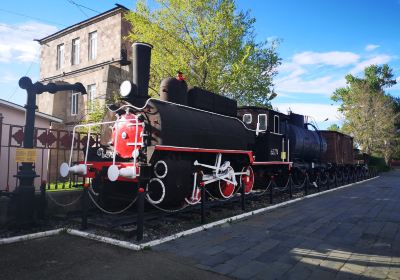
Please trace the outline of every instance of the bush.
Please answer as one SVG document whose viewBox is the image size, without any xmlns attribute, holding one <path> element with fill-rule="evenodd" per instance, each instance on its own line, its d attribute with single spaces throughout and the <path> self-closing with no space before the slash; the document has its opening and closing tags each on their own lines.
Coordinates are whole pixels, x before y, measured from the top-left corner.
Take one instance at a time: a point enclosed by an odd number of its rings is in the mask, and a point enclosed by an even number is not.
<svg viewBox="0 0 400 280">
<path fill-rule="evenodd" d="M 385 162 L 384 158 L 375 156 L 370 156 L 369 163 L 368 165 L 371 167 L 376 168 L 378 172 L 386 172 L 390 170 L 390 168 Z"/>
</svg>

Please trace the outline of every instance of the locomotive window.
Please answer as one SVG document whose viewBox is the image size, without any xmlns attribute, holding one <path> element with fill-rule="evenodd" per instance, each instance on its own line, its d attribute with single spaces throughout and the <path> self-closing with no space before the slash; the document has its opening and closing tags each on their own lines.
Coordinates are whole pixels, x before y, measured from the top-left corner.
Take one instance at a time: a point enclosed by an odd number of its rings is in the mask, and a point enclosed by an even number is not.
<svg viewBox="0 0 400 280">
<path fill-rule="evenodd" d="M 280 132 L 279 117 L 280 116 L 276 115 L 274 117 L 274 133 L 278 133 L 279 134 Z"/>
<path fill-rule="evenodd" d="M 244 114 L 242 118 L 242 121 L 246 124 L 251 124 L 252 122 L 252 115 L 250 114 Z"/>
<path fill-rule="evenodd" d="M 265 114 L 259 114 L 258 117 L 258 129 L 259 131 L 263 131 L 267 129 L 267 115 Z"/>
</svg>

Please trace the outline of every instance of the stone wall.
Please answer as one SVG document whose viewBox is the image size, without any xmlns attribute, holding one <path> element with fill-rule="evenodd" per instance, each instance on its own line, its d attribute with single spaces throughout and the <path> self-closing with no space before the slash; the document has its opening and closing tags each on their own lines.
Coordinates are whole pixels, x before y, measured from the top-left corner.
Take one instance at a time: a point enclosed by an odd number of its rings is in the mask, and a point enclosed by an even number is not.
<svg viewBox="0 0 400 280">
<path fill-rule="evenodd" d="M 123 19 L 124 11 L 118 9 L 117 11 L 72 29 L 68 32 L 62 32 L 59 36 L 55 36 L 42 44 L 41 56 L 40 79 L 46 82 L 67 83 L 74 83 L 79 82 L 83 84 L 87 90 L 88 85 L 96 84 L 96 99 L 102 104 L 114 94 L 118 92 L 120 82 L 126 79 L 131 79 L 130 66 L 122 66 L 117 62 L 120 58 L 122 48 L 127 49 L 129 59 L 131 56 L 131 45 L 125 38 L 128 34 L 130 30 L 130 24 Z M 87 99 L 88 101 L 88 95 L 79 95 L 78 115 L 71 115 L 71 92 L 61 92 L 54 95 L 49 93 L 43 93 L 37 97 L 37 104 L 40 111 L 62 118 L 65 123 L 57 128 L 70 128 L 84 119 L 88 112 Z M 97 57 L 93 60 L 88 60 L 88 54 L 89 42 L 88 44 L 89 33 L 97 30 Z M 80 63 L 77 65 L 71 65 L 72 40 L 79 37 L 80 39 Z M 64 43 L 65 60 L 63 69 L 56 70 L 57 50 L 57 45 Z"/>
</svg>

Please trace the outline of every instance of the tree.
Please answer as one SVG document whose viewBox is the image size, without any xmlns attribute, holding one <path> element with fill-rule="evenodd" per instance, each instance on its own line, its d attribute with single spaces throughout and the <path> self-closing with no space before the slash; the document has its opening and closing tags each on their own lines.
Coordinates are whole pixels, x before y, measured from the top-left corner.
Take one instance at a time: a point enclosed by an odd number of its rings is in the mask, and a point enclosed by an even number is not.
<svg viewBox="0 0 400 280">
<path fill-rule="evenodd" d="M 272 98 L 276 96 L 273 92 L 273 78 L 277 73 L 276 68 L 280 63 L 280 59 L 276 53 L 277 41 L 269 42 L 256 42 L 254 28 L 255 19 L 249 16 L 249 12 L 236 12 L 234 0 L 200 0 L 196 1 L 184 0 L 156 0 L 157 8 L 151 10 L 143 0 L 137 2 L 135 11 L 128 14 L 126 18 L 133 25 L 129 38 L 133 41 L 148 42 L 154 46 L 152 55 L 150 87 L 156 89 L 162 79 L 168 76 L 175 76 L 177 71 L 182 71 L 190 85 L 196 85 L 216 93 L 236 99 L 241 104 L 248 104 L 269 106 Z"/>
<path fill-rule="evenodd" d="M 331 98 L 337 102 L 341 102 L 339 109 L 345 117 L 345 121 L 342 127 L 343 131 L 352 135 L 363 151 L 367 153 L 376 153 L 384 157 L 387 164 L 394 153 L 397 143 L 398 135 L 396 127 L 399 121 L 399 112 L 396 112 L 396 105 L 391 96 L 385 93 L 384 88 L 394 85 L 397 81 L 393 78 L 392 69 L 387 65 L 380 66 L 372 65 L 364 69 L 364 78 L 355 77 L 350 74 L 346 76 L 347 87 L 336 89 Z"/>
<path fill-rule="evenodd" d="M 334 124 L 330 125 L 327 129 L 329 131 L 335 131 L 339 132 L 340 131 L 340 127 L 336 124 Z"/>
</svg>

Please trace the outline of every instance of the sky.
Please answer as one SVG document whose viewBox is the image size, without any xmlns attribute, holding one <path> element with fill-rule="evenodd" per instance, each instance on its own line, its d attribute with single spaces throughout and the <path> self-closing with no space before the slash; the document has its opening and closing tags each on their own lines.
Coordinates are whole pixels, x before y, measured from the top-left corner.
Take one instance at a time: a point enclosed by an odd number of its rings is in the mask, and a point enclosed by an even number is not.
<svg viewBox="0 0 400 280">
<path fill-rule="evenodd" d="M 279 0 L 236 0 L 238 10 L 250 11 L 250 15 L 256 19 L 255 26 L 258 41 L 280 39 L 277 51 L 283 62 L 278 69 L 278 74 L 274 80 L 274 87 L 278 95 L 272 102 L 273 107 L 285 112 L 289 109 L 294 112 L 307 115 L 313 118 L 321 130 L 334 123 L 340 125 L 343 120 L 337 110 L 338 105 L 329 98 L 336 88 L 346 86 L 344 76 L 349 73 L 362 77 L 364 67 L 374 64 L 380 65 L 387 63 L 392 69 L 398 84 L 386 91 L 391 94 L 400 98 L 400 0 Z M 112 8 L 117 1 L 62 0 L 44 1 L 18 0 L 20 1 L 2 1 L 0 5 L 0 98 L 22 105 L 26 103 L 26 92 L 18 87 L 19 78 L 26 75 L 36 81 L 39 77 L 39 44 L 33 40 L 38 39 Z M 117 2 L 133 10 L 137 1 L 131 0 L 120 0 Z"/>
</svg>

